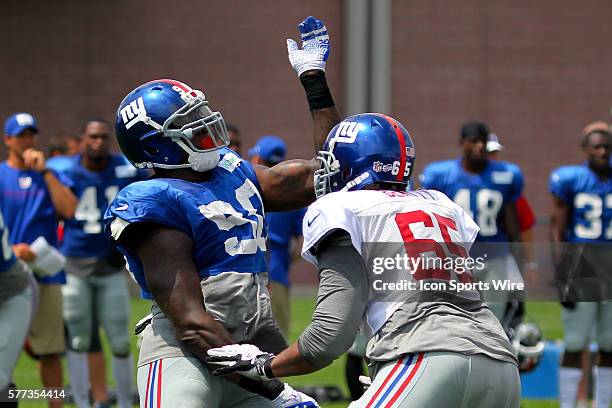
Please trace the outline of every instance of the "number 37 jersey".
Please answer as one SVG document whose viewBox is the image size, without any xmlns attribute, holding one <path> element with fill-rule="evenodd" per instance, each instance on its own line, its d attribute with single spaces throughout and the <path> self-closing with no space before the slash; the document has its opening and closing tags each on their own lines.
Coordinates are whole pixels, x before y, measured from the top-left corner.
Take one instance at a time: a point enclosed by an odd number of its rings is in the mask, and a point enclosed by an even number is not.
<svg viewBox="0 0 612 408">
<path fill-rule="evenodd" d="M 601 180 L 585 165 L 576 165 L 574 166 L 565 166 L 555 169 L 551 174 L 549 185 L 550 192 L 561 200 L 571 209 L 571 213 L 566 238 L 569 242 L 612 242 L 612 179 Z"/>
<path fill-rule="evenodd" d="M 193 260 L 202 279 L 225 272 L 259 273 L 266 271 L 265 256 L 265 243 L 266 233 L 263 206 L 258 183 L 253 168 L 228 149 L 223 149 L 221 159 L 216 168 L 210 171 L 210 179 L 202 182 L 190 182 L 178 179 L 160 178 L 133 183 L 119 192 L 104 216 L 106 230 L 117 242 L 129 224 L 143 222 L 159 224 L 183 232 L 193 240 Z M 126 256 L 129 271 L 141 287 L 141 295 L 150 300 L 151 295 L 147 287 L 141 262 L 137 256 L 119 244 L 118 249 Z"/>
</svg>

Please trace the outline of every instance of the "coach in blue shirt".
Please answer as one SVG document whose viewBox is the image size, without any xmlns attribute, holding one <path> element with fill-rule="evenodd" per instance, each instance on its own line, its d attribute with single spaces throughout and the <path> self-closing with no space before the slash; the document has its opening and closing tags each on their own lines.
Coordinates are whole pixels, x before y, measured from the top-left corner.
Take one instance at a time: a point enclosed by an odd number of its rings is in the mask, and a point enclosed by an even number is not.
<svg viewBox="0 0 612 408">
<path fill-rule="evenodd" d="M 4 124 L 4 142 L 8 149 L 8 159 L 0 164 L 0 210 L 10 231 L 9 241 L 14 243 L 13 250 L 16 256 L 26 262 L 36 261 L 36 254 L 30 249 L 30 244 L 39 237 L 44 237 L 51 246 L 57 245 L 57 217 L 70 218 L 74 216 L 77 201 L 73 193 L 59 180 L 57 175 L 46 167 L 44 153 L 35 148 L 38 131 L 37 123 L 33 116 L 27 113 L 16 113 L 9 117 Z M 62 301 L 60 285 L 65 282 L 64 272 L 51 276 L 37 276 L 40 286 L 40 295 L 39 306 L 29 331 L 28 338 L 32 351 L 41 357 L 41 371 L 42 382 L 45 387 L 62 387 L 62 372 L 60 354 L 64 352 L 65 343 L 62 316 Z"/>
<path fill-rule="evenodd" d="M 305 208 L 293 211 L 279 212 L 266 212 L 266 222 L 268 226 L 268 265 L 272 311 L 284 336 L 288 338 L 290 321 L 289 268 L 293 258 L 298 257 L 301 246 L 302 232 L 302 222 L 305 212 Z M 248 154 L 251 162 L 256 165 L 271 167 L 285 160 L 286 152 L 285 142 L 277 136 L 270 135 L 260 138 L 255 146 L 249 150 Z"/>
</svg>

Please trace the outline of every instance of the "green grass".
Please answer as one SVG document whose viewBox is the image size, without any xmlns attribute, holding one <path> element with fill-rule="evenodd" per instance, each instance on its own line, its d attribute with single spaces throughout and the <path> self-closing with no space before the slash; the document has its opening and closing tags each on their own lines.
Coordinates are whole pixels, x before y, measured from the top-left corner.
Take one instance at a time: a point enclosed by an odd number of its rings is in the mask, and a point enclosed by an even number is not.
<svg viewBox="0 0 612 408">
<path fill-rule="evenodd" d="M 559 305 L 556 303 L 532 302 L 527 305 L 528 315 L 540 324 L 546 339 L 562 339 L 562 330 Z M 344 383 L 344 356 L 330 366 L 318 372 L 305 376 L 291 378 L 288 382 L 293 385 L 337 385 L 348 395 L 347 389 Z M 298 337 L 302 329 L 307 326 L 311 318 L 315 299 L 311 297 L 299 297 L 294 299 L 292 306 L 291 338 L 292 342 Z M 23 353 L 18 362 L 13 378 L 20 388 L 42 388 L 35 362 Z M 149 312 L 149 302 L 139 299 L 132 299 L 131 328 L 143 316 Z M 522 408 L 553 408 L 558 407 L 557 401 L 546 401 L 526 400 L 522 402 Z M 114 380 L 111 373 L 110 355 L 106 352 L 107 364 L 107 377 L 110 387 L 114 387 Z M 322 404 L 322 408 L 345 408 L 349 403 Z M 23 408 L 45 406 L 45 403 L 23 402 L 19 406 Z M 136 337 L 132 335 L 132 349 L 135 357 L 137 356 Z M 106 351 L 108 349 L 106 340 L 103 335 L 102 340 Z M 67 374 L 65 370 L 64 375 L 65 382 L 69 382 Z"/>
</svg>

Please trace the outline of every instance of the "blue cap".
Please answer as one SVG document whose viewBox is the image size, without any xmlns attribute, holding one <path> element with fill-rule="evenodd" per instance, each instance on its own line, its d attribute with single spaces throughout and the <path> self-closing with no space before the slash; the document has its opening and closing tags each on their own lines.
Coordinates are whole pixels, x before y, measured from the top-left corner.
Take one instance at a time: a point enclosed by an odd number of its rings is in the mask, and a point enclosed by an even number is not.
<svg viewBox="0 0 612 408">
<path fill-rule="evenodd" d="M 286 144 L 282 139 L 274 135 L 268 135 L 259 139 L 254 147 L 248 151 L 248 155 L 250 158 L 257 155 L 267 162 L 275 164 L 279 163 L 285 159 L 286 153 Z"/>
<path fill-rule="evenodd" d="M 27 129 L 31 129 L 38 133 L 37 120 L 31 115 L 27 113 L 21 112 L 11 115 L 5 122 L 4 127 L 4 131 L 5 135 L 12 136 L 17 136 L 22 132 Z"/>
</svg>

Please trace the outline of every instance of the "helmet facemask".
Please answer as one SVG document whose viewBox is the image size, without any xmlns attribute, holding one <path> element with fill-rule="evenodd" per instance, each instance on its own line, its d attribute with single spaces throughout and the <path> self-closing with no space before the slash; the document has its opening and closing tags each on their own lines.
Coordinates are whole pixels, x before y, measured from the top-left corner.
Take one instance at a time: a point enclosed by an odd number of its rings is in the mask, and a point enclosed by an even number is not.
<svg viewBox="0 0 612 408">
<path fill-rule="evenodd" d="M 316 158 L 321 161 L 321 168 L 314 173 L 314 182 L 315 194 L 317 199 L 328 193 L 332 192 L 333 182 L 332 178 L 340 172 L 340 164 L 331 151 L 320 151 Z"/>
<path fill-rule="evenodd" d="M 208 103 L 200 90 L 182 94 L 182 98 L 186 103 L 166 120 L 160 130 L 165 137 L 169 137 L 183 149 L 188 155 L 188 163 L 184 165 L 175 165 L 171 167 L 189 167 L 196 171 L 204 172 L 212 169 L 218 164 L 220 157 L 220 149 L 230 144 L 224 120 L 220 112 L 214 112 L 208 107 Z"/>
</svg>

